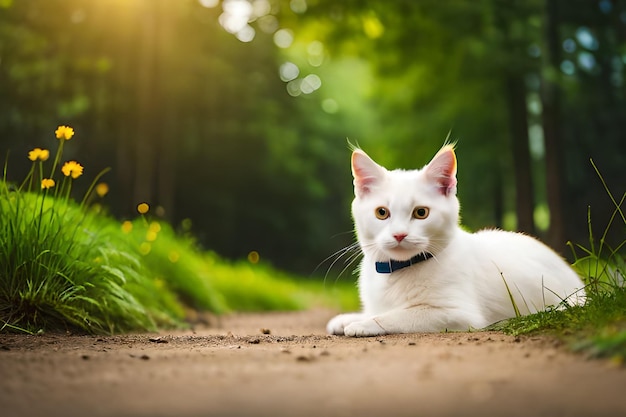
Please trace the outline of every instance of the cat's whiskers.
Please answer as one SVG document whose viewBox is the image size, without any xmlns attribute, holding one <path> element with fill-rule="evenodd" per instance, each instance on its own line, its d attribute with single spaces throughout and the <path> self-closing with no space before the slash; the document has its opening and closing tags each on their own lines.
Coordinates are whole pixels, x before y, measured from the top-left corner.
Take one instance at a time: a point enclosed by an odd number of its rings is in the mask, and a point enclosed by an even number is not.
<svg viewBox="0 0 626 417">
<path fill-rule="evenodd" d="M 348 256 L 344 263 L 346 265 L 342 271 L 340 272 L 339 276 L 356 261 L 363 255 L 361 247 L 358 242 L 354 242 L 354 243 L 350 245 L 342 255 L 348 254 Z M 339 260 L 337 259 L 335 262 Z"/>
<path fill-rule="evenodd" d="M 348 270 L 354 263 L 360 260 L 362 253 L 360 250 L 352 253 L 348 258 L 345 263 L 345 267 L 341 270 L 337 276 L 336 281 L 340 278 L 342 274 Z"/>
<path fill-rule="evenodd" d="M 380 255 L 385 253 L 380 249 L 380 245 L 377 242 L 373 241 L 371 242 L 361 242 L 362 252 L 369 251 L 373 251 L 373 253 L 374 257 L 378 257 Z"/>
<path fill-rule="evenodd" d="M 441 253 L 445 249 L 446 245 L 448 242 L 448 240 L 442 239 L 431 239 L 429 242 L 428 248 L 429 249 L 424 252 L 427 252 L 431 254 L 433 259 L 439 264 L 439 260 L 437 255 Z"/>
<path fill-rule="evenodd" d="M 341 270 L 337 276 L 336 280 L 346 271 L 359 259 L 362 253 L 359 243 L 355 241 L 351 244 L 338 250 L 323 260 L 316 268 L 316 270 L 323 264 L 328 261 L 332 260 L 324 276 L 324 283 L 334 266 L 345 256 L 348 255 L 344 262 L 345 266 Z"/>
</svg>

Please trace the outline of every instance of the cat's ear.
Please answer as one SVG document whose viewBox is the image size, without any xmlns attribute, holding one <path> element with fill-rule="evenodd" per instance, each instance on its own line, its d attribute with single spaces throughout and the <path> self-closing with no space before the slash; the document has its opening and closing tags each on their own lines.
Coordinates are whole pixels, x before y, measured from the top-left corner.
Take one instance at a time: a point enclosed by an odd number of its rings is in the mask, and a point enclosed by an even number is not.
<svg viewBox="0 0 626 417">
<path fill-rule="evenodd" d="M 383 181 L 386 170 L 374 162 L 366 153 L 359 149 L 355 149 L 352 154 L 351 164 L 354 181 L 355 196 L 361 197 L 367 194 L 379 183 Z"/>
<path fill-rule="evenodd" d="M 427 166 L 425 172 L 430 181 L 434 182 L 441 193 L 446 196 L 456 194 L 456 189 L 457 181 L 456 179 L 457 163 L 453 145 L 445 145 L 435 156 Z"/>
</svg>

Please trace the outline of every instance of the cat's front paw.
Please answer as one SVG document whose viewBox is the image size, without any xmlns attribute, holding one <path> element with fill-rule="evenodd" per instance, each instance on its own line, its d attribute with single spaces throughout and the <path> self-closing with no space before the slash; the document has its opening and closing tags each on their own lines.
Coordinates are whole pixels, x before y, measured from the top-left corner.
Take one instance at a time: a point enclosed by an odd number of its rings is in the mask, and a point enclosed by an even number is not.
<svg viewBox="0 0 626 417">
<path fill-rule="evenodd" d="M 343 314 L 336 316 L 328 322 L 326 329 L 329 334 L 338 335 L 344 335 L 344 331 L 345 327 L 352 323 L 356 321 L 363 320 L 364 318 L 363 314 L 359 313 L 351 313 L 347 314 Z"/>
<path fill-rule="evenodd" d="M 348 325 L 344 329 L 344 333 L 346 336 L 357 337 L 363 337 L 383 335 L 387 333 L 373 318 L 365 320 L 354 322 Z"/>
</svg>

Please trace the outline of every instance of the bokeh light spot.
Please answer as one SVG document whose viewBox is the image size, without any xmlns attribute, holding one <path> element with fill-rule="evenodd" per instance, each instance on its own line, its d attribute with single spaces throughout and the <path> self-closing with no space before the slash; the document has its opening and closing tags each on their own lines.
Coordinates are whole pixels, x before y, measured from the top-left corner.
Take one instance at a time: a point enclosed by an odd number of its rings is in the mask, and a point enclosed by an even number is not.
<svg viewBox="0 0 626 417">
<path fill-rule="evenodd" d="M 242 42 L 251 42 L 254 38 L 256 33 L 253 27 L 249 25 L 246 25 L 234 35 Z"/>
<path fill-rule="evenodd" d="M 300 14 L 305 13 L 307 9 L 307 5 L 306 0 L 291 0 L 290 5 L 291 10 L 295 13 Z"/>
<path fill-rule="evenodd" d="M 338 112 L 339 108 L 338 104 L 335 100 L 331 98 L 327 98 L 322 101 L 321 106 L 323 111 L 330 114 L 334 114 Z"/>
<path fill-rule="evenodd" d="M 252 14 L 253 9 L 251 4 L 246 0 L 224 0 L 222 5 L 223 13 L 219 16 L 218 21 L 224 29 L 230 33 L 234 34 L 238 33 L 247 26 Z"/>
<path fill-rule="evenodd" d="M 320 88 L 322 84 L 320 77 L 315 74 L 308 74 L 302 81 L 300 87 L 302 93 L 306 94 L 310 94 Z"/>
<path fill-rule="evenodd" d="M 199 0 L 199 2 L 203 7 L 210 8 L 216 7 L 219 3 L 219 0 Z"/>
<path fill-rule="evenodd" d="M 257 19 L 257 24 L 260 30 L 265 33 L 274 33 L 278 29 L 279 25 L 278 19 L 272 15 L 266 15 Z"/>
<path fill-rule="evenodd" d="M 293 43 L 294 37 L 293 32 L 288 29 L 279 29 L 274 35 L 274 42 L 278 47 L 283 48 L 288 48 Z"/>
<path fill-rule="evenodd" d="M 595 56 L 588 52 L 582 52 L 578 55 L 577 59 L 579 66 L 583 69 L 587 71 L 591 71 L 595 68 L 596 64 L 596 61 Z"/>
<path fill-rule="evenodd" d="M 139 247 L 139 251 L 142 255 L 146 255 L 150 253 L 151 249 L 151 244 L 147 242 L 142 242 Z"/>
<path fill-rule="evenodd" d="M 295 97 L 299 96 L 302 92 L 300 87 L 301 85 L 301 81 L 300 79 L 296 79 L 287 83 L 286 87 L 287 91 L 291 96 Z"/>
<path fill-rule="evenodd" d="M 252 11 L 254 16 L 257 17 L 261 17 L 267 15 L 271 13 L 271 7 L 272 9 L 271 3 L 267 0 L 254 0 L 252 3 Z"/>
<path fill-rule="evenodd" d="M 174 263 L 178 262 L 180 258 L 180 254 L 176 251 L 170 251 L 168 255 L 168 258 L 171 263 Z"/>
<path fill-rule="evenodd" d="M 154 221 L 152 222 L 151 222 L 149 226 L 149 230 L 154 232 L 156 233 L 160 232 L 161 228 L 160 222 Z"/>
<path fill-rule="evenodd" d="M 380 37 L 384 32 L 384 27 L 376 15 L 372 14 L 363 19 L 363 29 L 367 37 L 371 39 L 375 39 Z"/>
<path fill-rule="evenodd" d="M 280 75 L 280 79 L 285 82 L 287 82 L 296 79 L 299 75 L 300 71 L 297 65 L 291 62 L 284 62 L 280 67 L 279 71 Z"/>
<path fill-rule="evenodd" d="M 576 50 L 577 46 L 575 41 L 573 39 L 569 38 L 563 42 L 563 48 L 565 52 L 572 53 Z"/>
<path fill-rule="evenodd" d="M 307 47 L 308 61 L 311 66 L 318 67 L 323 63 L 324 59 L 324 46 L 322 42 L 318 41 L 312 41 Z"/>
<path fill-rule="evenodd" d="M 129 221 L 124 221 L 121 226 L 122 231 L 127 234 L 131 232 L 133 228 L 133 224 Z"/>
<path fill-rule="evenodd" d="M 598 50 L 599 45 L 597 40 L 590 30 L 586 27 L 582 26 L 576 30 L 576 38 L 580 44 L 582 46 L 586 49 L 591 50 Z"/>
<path fill-rule="evenodd" d="M 529 56 L 534 57 L 532 58 L 537 58 L 541 56 L 541 48 L 535 42 L 528 47 L 528 52 Z"/>
<path fill-rule="evenodd" d="M 568 60 L 563 60 L 560 66 L 562 72 L 567 75 L 573 75 L 575 72 L 575 66 L 572 61 Z"/>
</svg>

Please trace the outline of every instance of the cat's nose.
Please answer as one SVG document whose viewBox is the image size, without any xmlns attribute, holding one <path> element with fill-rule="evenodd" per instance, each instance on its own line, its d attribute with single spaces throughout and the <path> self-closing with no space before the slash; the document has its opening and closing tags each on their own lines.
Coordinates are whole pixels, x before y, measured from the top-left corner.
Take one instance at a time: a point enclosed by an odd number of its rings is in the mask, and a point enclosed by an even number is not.
<svg viewBox="0 0 626 417">
<path fill-rule="evenodd" d="M 394 234 L 393 236 L 397 242 L 401 242 L 405 237 L 406 239 L 407 234 Z"/>
</svg>

